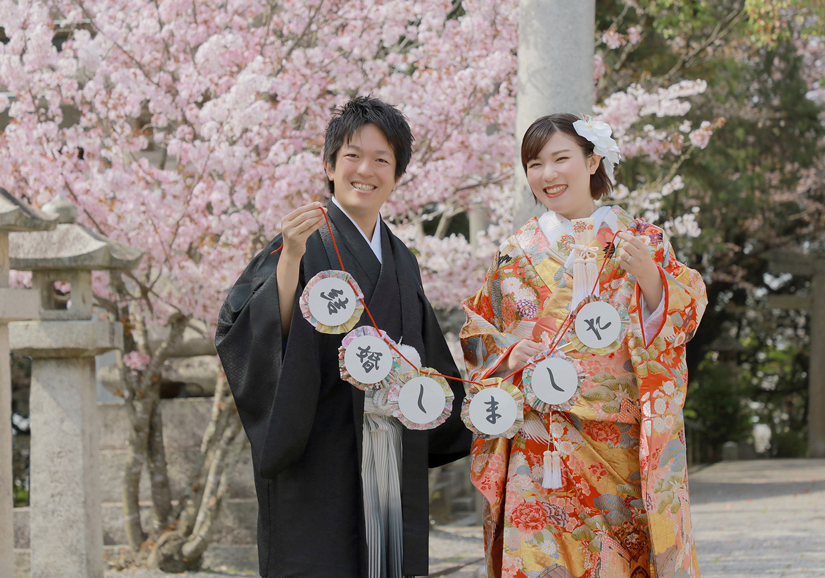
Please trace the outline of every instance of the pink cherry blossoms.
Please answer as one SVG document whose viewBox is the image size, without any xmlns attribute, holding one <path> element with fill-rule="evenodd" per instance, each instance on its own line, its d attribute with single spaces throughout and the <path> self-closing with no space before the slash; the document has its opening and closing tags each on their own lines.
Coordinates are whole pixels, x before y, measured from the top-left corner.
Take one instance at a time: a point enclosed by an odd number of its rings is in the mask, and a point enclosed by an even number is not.
<svg viewBox="0 0 825 578">
<path fill-rule="evenodd" d="M 11 120 L 0 140 L 1 186 L 39 206 L 60 193 L 79 207 L 81 223 L 110 237 L 147 251 L 137 277 L 152 297 L 158 322 L 175 309 L 213 323 L 224 294 L 253 254 L 278 232 L 280 217 L 302 203 L 327 197 L 320 152 L 330 109 L 356 94 L 371 94 L 399 106 L 411 122 L 416 141 L 413 161 L 396 194 L 384 209 L 384 215 L 401 223 L 414 220 L 427 206 L 446 201 L 459 210 L 496 193 L 512 170 L 516 25 L 516 2 L 463 2 L 465 15 L 450 18 L 451 1 L 286 1 L 274 12 L 267 3 L 94 0 L 42 2 L 0 0 L 0 14 L 9 43 L 0 47 L 0 82 L 5 91 L 0 104 Z M 57 29 L 72 30 L 59 52 L 51 43 Z M 104 276 L 95 276 L 95 292 L 110 298 Z M 447 239 L 441 249 L 422 251 L 447 255 L 457 248 Z"/>
<path fill-rule="evenodd" d="M 497 243 L 510 232 L 517 58 L 517 1 L 463 0 L 459 14 L 450 0 L 317 0 L 280 2 L 276 10 L 263 1 L 56 0 L 47 6 L 37 0 L 0 0 L 0 18 L 9 41 L 0 51 L 0 108 L 11 120 L 0 138 L 0 186 L 40 207 L 59 193 L 79 207 L 81 224 L 147 252 L 134 279 L 123 279 L 135 298 L 149 298 L 157 323 L 176 311 L 213 324 L 224 295 L 252 256 L 277 234 L 281 217 L 303 203 L 327 198 L 321 155 L 324 129 L 332 108 L 356 94 L 370 94 L 397 105 L 410 121 L 416 139 L 411 166 L 382 212 L 418 254 L 428 295 L 437 307 L 450 308 L 477 290 Z M 635 86 L 606 98 L 595 118 L 610 123 L 625 157 L 641 155 L 658 162 L 683 150 L 685 137 L 679 130 L 644 130 L 645 117 L 681 117 L 691 108 L 687 99 L 704 91 L 703 81 L 688 81 L 651 93 Z M 474 248 L 462 236 L 426 237 L 419 227 L 424 214 L 435 209 L 455 214 L 480 206 L 490 208 L 493 225 Z M 639 43 L 639 29 L 624 35 L 604 33 L 607 46 Z M 95 293 L 111 300 L 107 275 L 95 274 Z M 689 138 L 697 146 L 707 141 L 713 129 L 703 126 Z M 59 51 L 51 41 L 59 29 L 66 38 Z"/>
</svg>

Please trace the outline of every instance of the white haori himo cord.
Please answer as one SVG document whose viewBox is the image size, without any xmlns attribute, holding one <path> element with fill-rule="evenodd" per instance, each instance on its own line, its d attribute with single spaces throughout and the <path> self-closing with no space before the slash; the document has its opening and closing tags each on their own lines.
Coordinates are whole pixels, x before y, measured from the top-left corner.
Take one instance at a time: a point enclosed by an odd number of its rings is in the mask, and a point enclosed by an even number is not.
<svg viewBox="0 0 825 578">
<path fill-rule="evenodd" d="M 598 297 L 599 295 L 599 289 L 597 284 L 598 270 L 597 256 L 598 254 L 598 248 L 585 245 L 580 245 L 576 244 L 571 247 L 572 252 L 574 256 L 573 271 L 573 284 L 572 297 L 570 305 L 570 311 L 574 311 L 580 302 L 592 293 Z"/>
<path fill-rule="evenodd" d="M 422 364 L 419 352 L 412 346 L 403 344 L 402 344 L 400 339 L 396 347 L 397 349 L 403 357 L 399 361 L 401 365 L 399 372 L 400 375 L 420 368 Z M 407 360 L 413 364 L 407 363 Z"/>
</svg>

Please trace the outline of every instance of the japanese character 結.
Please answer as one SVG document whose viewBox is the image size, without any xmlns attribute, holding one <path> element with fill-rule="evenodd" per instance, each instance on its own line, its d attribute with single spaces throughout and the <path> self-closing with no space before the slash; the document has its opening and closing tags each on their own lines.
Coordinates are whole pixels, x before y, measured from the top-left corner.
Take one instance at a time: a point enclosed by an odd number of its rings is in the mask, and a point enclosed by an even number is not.
<svg viewBox="0 0 825 578">
<path fill-rule="evenodd" d="M 348 283 L 339 277 L 329 277 L 318 280 L 310 290 L 309 297 L 309 306 L 312 316 L 325 325 L 334 326 L 343 324 L 351 318 L 356 309 L 357 303 L 357 297 Z"/>
</svg>

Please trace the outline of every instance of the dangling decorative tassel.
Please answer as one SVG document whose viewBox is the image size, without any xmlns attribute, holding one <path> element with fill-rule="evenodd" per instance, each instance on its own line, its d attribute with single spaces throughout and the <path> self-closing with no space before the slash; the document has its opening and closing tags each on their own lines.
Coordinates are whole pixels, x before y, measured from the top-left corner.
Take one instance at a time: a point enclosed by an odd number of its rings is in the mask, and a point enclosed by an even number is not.
<svg viewBox="0 0 825 578">
<path fill-rule="evenodd" d="M 585 256 L 586 258 L 586 246 L 580 245 L 573 245 L 572 250 L 575 256 L 573 264 L 573 285 L 571 303 L 571 311 L 585 298 L 590 287 L 587 286 L 587 274 Z"/>
<path fill-rule="evenodd" d="M 543 454 L 543 462 L 544 474 L 542 483 L 542 487 L 548 489 L 558 489 L 562 487 L 562 483 L 560 453 L 558 450 L 558 441 L 553 433 L 552 425 L 553 417 L 552 410 L 548 415 L 547 433 L 549 438 L 552 439 L 554 449 L 550 452 L 550 444 L 548 440 L 548 448 Z"/>
<path fill-rule="evenodd" d="M 579 250 L 579 246 L 574 246 L 573 248 L 576 255 L 573 265 L 573 269 L 574 285 L 576 279 L 580 279 L 584 280 L 586 275 L 586 267 L 585 256 L 582 251 Z"/>
<path fill-rule="evenodd" d="M 600 291 L 597 283 L 598 275 L 598 266 L 596 256 L 596 249 L 589 246 L 585 260 L 585 269 L 586 291 L 590 292 L 592 289 L 592 294 L 598 298 Z"/>
<path fill-rule="evenodd" d="M 596 257 L 598 249 L 584 245 L 573 245 L 572 250 L 575 257 L 573 264 L 573 288 L 570 308 L 572 310 L 593 291 L 594 295 L 599 296 L 599 287 L 593 288 L 596 284 L 598 273 L 598 266 Z"/>
<path fill-rule="evenodd" d="M 549 489 L 554 487 L 552 484 L 553 473 L 552 468 L 552 453 L 549 449 L 543 453 L 543 458 L 544 474 L 543 476 L 542 487 Z"/>
<path fill-rule="evenodd" d="M 547 450 L 543 455 L 544 477 L 543 475 L 542 487 L 548 489 L 558 489 L 562 487 L 561 465 L 560 458 L 560 452 Z"/>
</svg>

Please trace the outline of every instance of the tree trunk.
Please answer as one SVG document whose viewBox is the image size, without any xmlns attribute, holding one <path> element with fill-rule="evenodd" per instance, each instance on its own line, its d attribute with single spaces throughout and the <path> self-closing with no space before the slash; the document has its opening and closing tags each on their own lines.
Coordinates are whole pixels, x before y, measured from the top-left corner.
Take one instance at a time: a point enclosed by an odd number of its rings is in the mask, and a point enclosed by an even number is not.
<svg viewBox="0 0 825 578">
<path fill-rule="evenodd" d="M 150 483 L 152 499 L 153 522 L 152 535 L 156 536 L 165 530 L 170 521 L 170 515 L 172 511 L 172 504 L 165 451 L 163 440 L 162 409 L 158 399 L 153 409 L 149 423 L 148 449 L 148 460 Z"/>
<path fill-rule="evenodd" d="M 229 425 L 221 438 L 221 442 L 210 468 L 209 479 L 209 484 L 204 493 L 198 515 L 197 522 L 192 534 L 182 546 L 182 553 L 186 558 L 201 557 L 208 545 L 209 532 L 211 525 L 218 516 L 223 499 L 228 488 L 228 479 L 236 464 L 245 443 L 233 443 L 241 431 L 241 424 L 238 414 L 234 411 Z"/>
<path fill-rule="evenodd" d="M 196 513 L 193 527 L 190 521 L 184 520 L 175 528 L 161 535 L 147 562 L 149 568 L 170 572 L 180 572 L 199 569 L 202 557 L 209 544 L 209 533 L 212 523 L 218 516 L 222 502 L 228 488 L 228 478 L 246 444 L 234 443 L 238 435 L 242 430 L 239 418 L 234 407 L 228 410 L 233 412 L 217 446 L 206 461 L 204 469 L 208 471 L 205 484 L 198 503 L 191 502 L 182 513 L 188 517 Z"/>
<path fill-rule="evenodd" d="M 151 406 L 151 402 L 147 400 L 141 400 L 127 399 L 125 403 L 130 407 L 131 428 L 129 434 L 129 442 L 127 460 L 124 472 L 123 483 L 123 512 L 127 541 L 132 552 L 137 553 L 147 536 L 143 530 L 140 518 L 139 491 L 141 474 L 144 464 L 147 460 L 147 452 Z"/>
<path fill-rule="evenodd" d="M 170 335 L 153 354 L 147 368 L 142 371 L 138 380 L 124 365 L 121 356 L 118 362 L 128 394 L 124 402 L 130 418 L 129 450 L 123 480 L 123 504 L 124 522 L 128 543 L 133 553 L 138 554 L 147 537 L 141 522 L 139 500 L 141 475 L 144 464 L 148 465 L 153 508 L 153 528 L 150 536 L 154 539 L 162 533 L 169 521 L 171 510 L 171 499 L 163 439 L 159 391 L 159 379 L 161 368 L 171 348 L 182 338 L 188 319 L 180 314 L 170 318 Z M 148 342 L 142 318 L 138 317 L 136 327 L 142 331 L 144 345 Z"/>
</svg>

